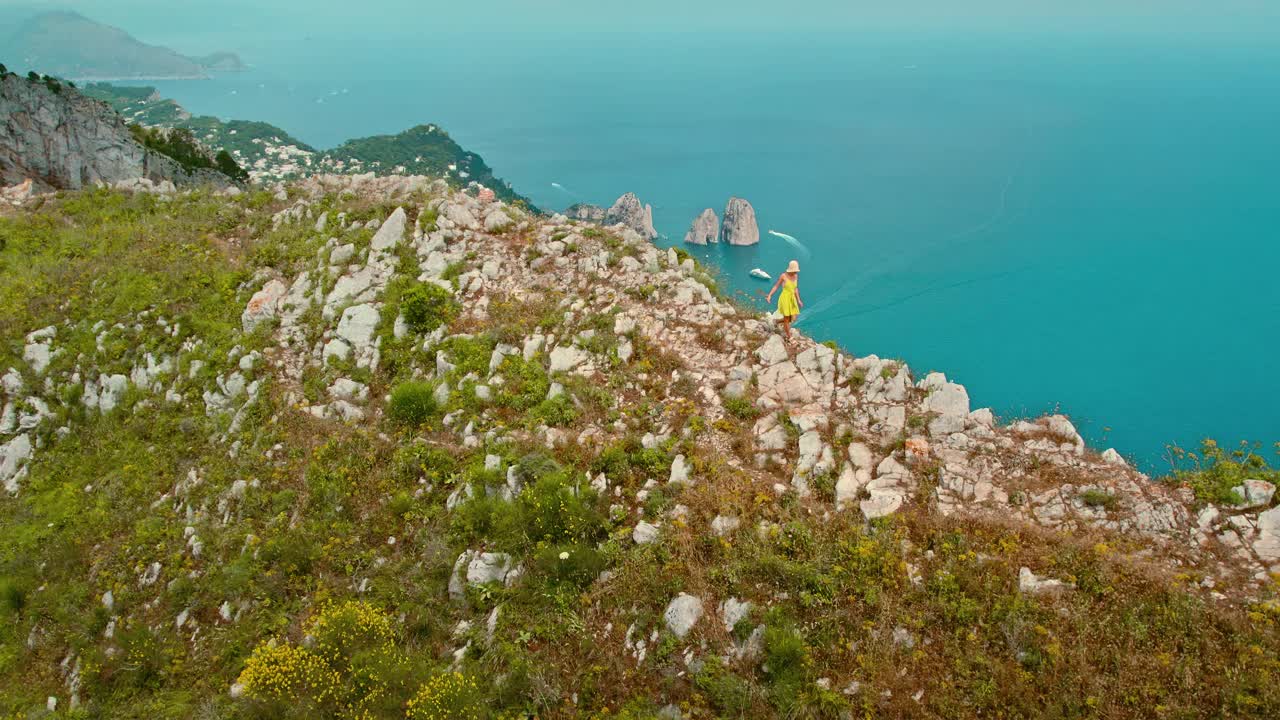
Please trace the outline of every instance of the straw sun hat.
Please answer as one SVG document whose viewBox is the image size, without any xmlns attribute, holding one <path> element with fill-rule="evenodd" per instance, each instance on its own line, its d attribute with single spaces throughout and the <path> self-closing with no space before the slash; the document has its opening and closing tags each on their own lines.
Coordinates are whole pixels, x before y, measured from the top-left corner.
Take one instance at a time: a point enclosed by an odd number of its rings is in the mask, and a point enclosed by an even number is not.
<svg viewBox="0 0 1280 720">
<path fill-rule="evenodd" d="M 791 260 L 786 270 L 787 273 L 798 273 L 800 269 L 798 262 L 795 260 Z"/>
</svg>

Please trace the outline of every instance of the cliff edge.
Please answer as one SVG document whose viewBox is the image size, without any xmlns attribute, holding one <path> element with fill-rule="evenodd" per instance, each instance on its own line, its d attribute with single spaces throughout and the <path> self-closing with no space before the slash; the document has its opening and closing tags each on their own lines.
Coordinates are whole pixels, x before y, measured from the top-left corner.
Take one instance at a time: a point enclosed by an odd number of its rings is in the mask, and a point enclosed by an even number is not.
<svg viewBox="0 0 1280 720">
<path fill-rule="evenodd" d="M 0 181 L 7 185 L 18 184 L 29 178 L 42 187 L 73 190 L 99 183 L 114 184 L 142 179 L 155 183 L 169 182 L 175 185 L 210 184 L 221 187 L 229 185 L 231 180 L 219 172 L 202 169 L 188 171 L 170 157 L 146 148 L 137 141 L 122 118 L 104 103 L 85 97 L 73 87 L 50 78 L 35 80 L 9 73 L 0 78 Z"/>
</svg>

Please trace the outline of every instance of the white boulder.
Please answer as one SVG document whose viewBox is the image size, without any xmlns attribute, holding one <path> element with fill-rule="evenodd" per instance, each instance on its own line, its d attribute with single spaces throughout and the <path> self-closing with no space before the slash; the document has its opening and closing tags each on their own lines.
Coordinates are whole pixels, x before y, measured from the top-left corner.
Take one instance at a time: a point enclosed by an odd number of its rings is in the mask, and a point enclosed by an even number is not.
<svg viewBox="0 0 1280 720">
<path fill-rule="evenodd" d="M 668 629 L 679 638 L 683 639 L 702 617 L 704 613 L 702 599 L 681 592 L 677 597 L 670 602 L 664 612 L 664 620 Z"/>
</svg>

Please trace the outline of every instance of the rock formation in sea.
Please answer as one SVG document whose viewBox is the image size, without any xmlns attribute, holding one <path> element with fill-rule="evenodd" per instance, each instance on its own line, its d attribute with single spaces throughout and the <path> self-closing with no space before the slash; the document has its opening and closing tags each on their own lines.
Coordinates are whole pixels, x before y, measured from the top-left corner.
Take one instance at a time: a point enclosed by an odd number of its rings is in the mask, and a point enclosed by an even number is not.
<svg viewBox="0 0 1280 720">
<path fill-rule="evenodd" d="M 685 243 L 697 245 L 705 245 L 711 243 L 717 243 L 719 239 L 719 220 L 713 209 L 707 208 L 695 219 L 685 237 Z"/>
<path fill-rule="evenodd" d="M 731 197 L 727 204 L 721 229 L 721 238 L 730 245 L 743 246 L 756 245 L 759 241 L 759 231 L 753 207 L 746 199 Z"/>
<path fill-rule="evenodd" d="M 563 213 L 568 219 L 597 223 L 604 223 L 606 219 L 607 210 L 598 206 L 585 203 L 579 203 L 569 206 Z"/>
<path fill-rule="evenodd" d="M 178 185 L 209 184 L 222 187 L 232 184 L 230 179 L 217 171 L 202 169 L 189 171 L 170 158 L 143 146 L 135 140 L 124 120 L 104 103 L 85 97 L 72 87 L 54 82 L 36 81 L 14 74 L 6 74 L 0 81 L 0 181 L 7 185 L 19 184 L 30 178 L 41 188 L 77 189 L 100 182 L 110 184 L 141 180 Z"/>
<path fill-rule="evenodd" d="M 652 206 L 642 203 L 634 193 L 628 192 L 623 195 L 607 210 L 593 205 L 582 203 L 573 205 L 566 209 L 564 215 L 571 219 L 608 225 L 620 224 L 630 228 L 646 240 L 651 240 L 659 236 L 653 225 Z"/>
</svg>

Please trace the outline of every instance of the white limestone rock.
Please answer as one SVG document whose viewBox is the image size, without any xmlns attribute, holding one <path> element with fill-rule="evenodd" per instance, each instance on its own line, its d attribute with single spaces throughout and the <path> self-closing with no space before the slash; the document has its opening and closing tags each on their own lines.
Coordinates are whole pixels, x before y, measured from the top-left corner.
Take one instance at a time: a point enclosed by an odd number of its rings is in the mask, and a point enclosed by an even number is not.
<svg viewBox="0 0 1280 720">
<path fill-rule="evenodd" d="M 20 482 L 25 475 L 25 465 L 31 458 L 34 450 L 28 434 L 19 434 L 0 447 L 0 483 L 10 495 L 16 493 Z"/>
<path fill-rule="evenodd" d="M 336 332 L 337 336 L 354 348 L 364 348 L 370 344 L 379 321 L 380 315 L 377 309 L 371 304 L 362 304 L 348 307 L 343 313 Z"/>
<path fill-rule="evenodd" d="M 667 628 L 678 638 L 683 639 L 702 617 L 704 613 L 702 599 L 681 592 L 677 597 L 672 600 L 665 609 L 663 617 Z"/>
<path fill-rule="evenodd" d="M 1242 500 L 1235 505 L 1239 509 L 1245 509 L 1264 508 L 1269 506 L 1276 492 L 1276 488 L 1272 483 L 1255 479 L 1248 479 L 1242 484 L 1232 489 Z"/>
<path fill-rule="evenodd" d="M 466 578 L 468 584 L 476 585 L 490 583 L 504 583 L 512 571 L 513 562 L 510 555 L 503 553 L 478 553 L 467 563 Z"/>
<path fill-rule="evenodd" d="M 1101 453 L 1101 458 L 1107 463 L 1119 467 L 1127 467 L 1127 463 L 1121 455 L 1113 448 L 1110 448 Z"/>
<path fill-rule="evenodd" d="M 990 429 L 994 428 L 995 424 L 995 418 L 993 412 L 988 408 L 981 408 L 971 412 L 969 416 L 970 425 L 984 427 Z"/>
<path fill-rule="evenodd" d="M 764 345 L 756 351 L 756 355 L 763 367 L 767 368 L 783 362 L 789 360 L 789 354 L 783 338 L 779 335 L 774 334 L 769 336 Z"/>
<path fill-rule="evenodd" d="M 719 609 L 720 615 L 726 632 L 731 633 L 737 624 L 748 617 L 753 606 L 749 601 L 742 601 L 732 597 L 722 602 Z"/>
<path fill-rule="evenodd" d="M 1253 552 L 1265 563 L 1270 564 L 1280 563 L 1280 506 L 1258 514 L 1255 525 L 1257 534 L 1252 543 Z"/>
<path fill-rule="evenodd" d="M 905 485 L 909 477 L 909 471 L 891 456 L 884 459 L 876 469 L 876 477 L 866 485 L 869 497 L 860 502 L 860 509 L 868 519 L 883 517 L 896 512 L 906 500 L 907 492 Z"/>
<path fill-rule="evenodd" d="M 710 528 L 713 534 L 717 537 L 725 537 L 731 535 L 740 525 L 740 519 L 736 516 L 731 516 L 717 515 L 710 524 Z"/>
<path fill-rule="evenodd" d="M 368 400 L 369 390 L 367 385 L 355 381 L 349 378 L 338 378 L 328 390 L 328 394 L 333 398 L 364 403 Z"/>
<path fill-rule="evenodd" d="M 776 413 L 768 413 L 755 422 L 753 430 L 756 440 L 756 447 L 761 450 L 771 452 L 784 450 L 788 447 L 789 437 L 785 429 L 779 421 Z"/>
<path fill-rule="evenodd" d="M 253 295 L 242 314 L 242 327 L 246 333 L 251 332 L 261 323 L 275 317 L 277 313 L 280 299 L 286 295 L 288 288 L 280 279 L 273 279 L 265 284 L 263 288 Z"/>
<path fill-rule="evenodd" d="M 632 535 L 633 542 L 639 545 L 649 544 L 659 539 L 660 531 L 659 527 L 644 521 L 641 521 L 633 528 Z"/>
<path fill-rule="evenodd" d="M 923 402 L 923 410 L 938 414 L 929 423 L 930 435 L 940 435 L 961 432 L 965 429 L 970 412 L 967 390 L 959 384 L 946 382 L 944 378 L 940 385 L 936 385 Z M 933 377 L 941 374 L 933 374 L 928 377 Z"/>
<path fill-rule="evenodd" d="M 621 196 L 605 213 L 605 223 L 612 225 L 621 224 L 629 228 L 646 240 L 651 240 L 659 236 L 653 225 L 652 206 L 643 204 L 634 193 L 628 192 Z"/>
<path fill-rule="evenodd" d="M 329 264 L 333 266 L 343 266 L 350 262 L 355 255 L 357 249 L 353 243 L 336 246 L 330 253 L 329 260 Z"/>
<path fill-rule="evenodd" d="M 568 372 L 585 362 L 590 357 L 587 353 L 571 346 L 559 346 L 551 351 L 549 360 L 550 364 L 549 370 L 551 373 Z"/>
<path fill-rule="evenodd" d="M 1073 585 L 1064 581 L 1051 578 L 1043 578 L 1036 576 L 1028 567 L 1020 567 L 1018 584 L 1019 591 L 1025 594 L 1042 595 L 1051 595 L 1058 594 L 1074 587 Z"/>
</svg>

